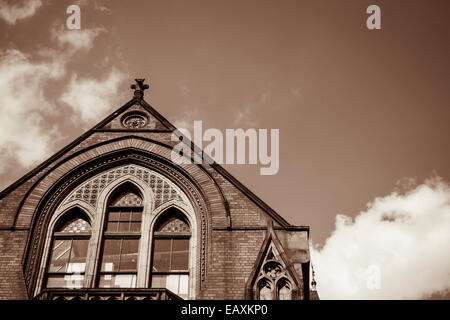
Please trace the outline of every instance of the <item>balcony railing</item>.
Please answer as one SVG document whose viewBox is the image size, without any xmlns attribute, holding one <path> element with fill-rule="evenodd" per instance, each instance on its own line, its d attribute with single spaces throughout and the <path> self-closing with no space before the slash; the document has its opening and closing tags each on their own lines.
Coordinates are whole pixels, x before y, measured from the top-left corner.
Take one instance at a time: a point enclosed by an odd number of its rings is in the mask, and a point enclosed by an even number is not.
<svg viewBox="0 0 450 320">
<path fill-rule="evenodd" d="M 45 289 L 34 298 L 36 300 L 101 300 L 127 300 L 131 301 L 136 300 L 181 300 L 183 299 L 172 292 L 164 288 L 134 288 L 130 289 L 118 288 L 87 288 L 77 289 L 53 288 L 51 289 Z"/>
</svg>

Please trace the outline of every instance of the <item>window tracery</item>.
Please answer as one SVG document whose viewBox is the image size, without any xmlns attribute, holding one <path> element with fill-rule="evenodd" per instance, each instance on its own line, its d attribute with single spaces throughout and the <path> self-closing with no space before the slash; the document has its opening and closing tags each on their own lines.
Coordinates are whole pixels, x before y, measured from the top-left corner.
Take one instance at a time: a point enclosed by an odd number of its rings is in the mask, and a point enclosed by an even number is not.
<svg viewBox="0 0 450 320">
<path fill-rule="evenodd" d="M 287 270 L 285 265 L 274 245 L 271 243 L 261 265 L 261 267 L 258 273 L 257 279 L 254 286 L 255 298 L 259 300 L 292 300 L 292 285 L 293 281 Z"/>
</svg>

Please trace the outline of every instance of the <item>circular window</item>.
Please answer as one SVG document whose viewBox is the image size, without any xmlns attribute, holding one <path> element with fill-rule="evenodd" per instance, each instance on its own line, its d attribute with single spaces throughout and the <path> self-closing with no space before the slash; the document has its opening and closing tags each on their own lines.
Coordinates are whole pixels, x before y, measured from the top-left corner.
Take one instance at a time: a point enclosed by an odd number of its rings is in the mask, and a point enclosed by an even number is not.
<svg viewBox="0 0 450 320">
<path fill-rule="evenodd" d="M 122 123 L 124 127 L 133 129 L 140 128 L 144 127 L 147 123 L 147 118 L 144 114 L 138 113 L 131 113 L 133 114 L 128 114 L 123 117 Z"/>
</svg>

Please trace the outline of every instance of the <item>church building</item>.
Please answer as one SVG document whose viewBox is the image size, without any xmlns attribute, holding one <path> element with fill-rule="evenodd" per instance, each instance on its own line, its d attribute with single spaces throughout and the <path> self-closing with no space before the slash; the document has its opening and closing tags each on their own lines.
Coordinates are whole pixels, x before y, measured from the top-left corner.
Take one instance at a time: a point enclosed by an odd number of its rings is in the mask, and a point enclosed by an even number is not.
<svg viewBox="0 0 450 320">
<path fill-rule="evenodd" d="M 0 299 L 85 300 L 232 299 L 306 300 L 319 298 L 310 277 L 309 227 L 292 225 L 271 208 L 217 163 L 200 163 L 176 164 L 171 159 L 172 148 L 181 141 L 173 141 L 172 134 L 176 128 L 144 100 L 145 79 L 136 79 L 133 98 L 97 125 L 0 193 Z M 197 152 L 192 142 L 182 138 L 193 152 Z"/>
</svg>

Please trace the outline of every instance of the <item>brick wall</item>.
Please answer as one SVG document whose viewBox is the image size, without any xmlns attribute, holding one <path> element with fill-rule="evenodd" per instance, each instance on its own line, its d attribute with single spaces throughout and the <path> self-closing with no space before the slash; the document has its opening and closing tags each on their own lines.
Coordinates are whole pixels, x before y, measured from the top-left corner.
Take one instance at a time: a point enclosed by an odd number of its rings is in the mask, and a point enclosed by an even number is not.
<svg viewBox="0 0 450 320">
<path fill-rule="evenodd" d="M 21 261 L 27 235 L 27 231 L 21 230 L 17 230 L 13 231 L 9 230 L 0 230 L 0 299 L 28 299 L 27 295 L 23 275 Z"/>
<path fill-rule="evenodd" d="M 206 197 L 210 208 L 208 213 L 211 223 L 209 227 L 210 238 L 206 279 L 202 284 L 202 288 L 197 297 L 201 299 L 243 299 L 245 295 L 245 285 L 268 231 L 263 229 L 272 218 L 262 209 L 218 172 L 209 166 L 186 165 L 182 167 L 193 182 L 200 186 L 202 194 Z M 124 132 L 96 132 L 40 170 L 19 186 L 0 199 L 0 299 L 27 299 L 21 263 L 27 238 L 27 230 L 31 225 L 33 215 L 41 198 L 59 178 L 89 159 L 93 159 L 107 152 L 131 147 L 158 154 L 170 160 L 170 149 L 148 141 L 132 138 L 96 146 L 99 143 L 130 135 Z M 170 133 L 138 133 L 134 135 L 157 140 L 169 145 L 175 145 L 170 140 Z M 228 221 L 227 214 L 223 201 L 222 193 L 228 203 L 233 229 L 227 230 Z M 26 200 L 17 217 L 17 226 L 23 229 L 10 230 L 22 200 Z M 239 230 L 235 228 L 243 228 L 247 230 Z"/>
</svg>

